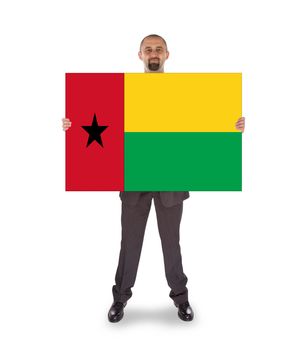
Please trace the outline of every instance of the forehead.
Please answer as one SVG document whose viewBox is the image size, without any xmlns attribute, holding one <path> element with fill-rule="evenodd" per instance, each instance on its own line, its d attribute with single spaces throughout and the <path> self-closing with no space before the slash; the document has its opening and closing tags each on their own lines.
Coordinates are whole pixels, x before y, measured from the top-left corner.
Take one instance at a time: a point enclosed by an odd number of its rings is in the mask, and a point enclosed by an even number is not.
<svg viewBox="0 0 307 350">
<path fill-rule="evenodd" d="M 142 48 L 149 47 L 154 47 L 161 46 L 165 48 L 165 45 L 162 39 L 153 37 L 151 38 L 146 38 L 143 43 L 142 46 Z"/>
</svg>

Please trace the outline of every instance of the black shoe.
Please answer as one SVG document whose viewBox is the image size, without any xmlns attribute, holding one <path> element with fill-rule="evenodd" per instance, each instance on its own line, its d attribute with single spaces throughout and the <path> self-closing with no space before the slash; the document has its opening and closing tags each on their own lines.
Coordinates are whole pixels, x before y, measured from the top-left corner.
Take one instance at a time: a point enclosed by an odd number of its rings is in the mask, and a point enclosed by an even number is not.
<svg viewBox="0 0 307 350">
<path fill-rule="evenodd" d="M 180 304 L 176 304 L 175 302 L 175 305 L 178 309 L 178 316 L 181 320 L 186 321 L 192 321 L 194 317 L 194 313 L 188 301 L 185 301 L 187 302 Z"/>
<path fill-rule="evenodd" d="M 124 314 L 124 307 L 125 307 L 127 303 L 117 302 L 113 302 L 110 309 L 108 313 L 108 317 L 109 321 L 113 323 L 118 322 L 123 318 Z"/>
</svg>

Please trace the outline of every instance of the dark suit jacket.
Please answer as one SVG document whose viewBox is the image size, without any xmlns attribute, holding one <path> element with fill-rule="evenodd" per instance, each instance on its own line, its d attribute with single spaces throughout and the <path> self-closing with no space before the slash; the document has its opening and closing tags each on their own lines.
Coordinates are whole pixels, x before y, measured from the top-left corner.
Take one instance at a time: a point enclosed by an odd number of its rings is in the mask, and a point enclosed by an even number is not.
<svg viewBox="0 0 307 350">
<path fill-rule="evenodd" d="M 186 199 L 189 198 L 189 192 L 160 192 L 159 191 L 162 204 L 166 207 L 170 207 L 181 203 Z M 140 197 L 141 192 L 120 192 L 120 197 L 123 202 L 130 205 L 136 205 Z"/>
</svg>

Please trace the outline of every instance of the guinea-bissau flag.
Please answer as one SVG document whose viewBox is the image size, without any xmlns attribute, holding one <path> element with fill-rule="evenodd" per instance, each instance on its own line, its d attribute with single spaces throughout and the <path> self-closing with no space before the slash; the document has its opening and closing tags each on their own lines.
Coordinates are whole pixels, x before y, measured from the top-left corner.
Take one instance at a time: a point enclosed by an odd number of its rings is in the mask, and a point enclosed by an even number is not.
<svg viewBox="0 0 307 350">
<path fill-rule="evenodd" d="M 66 73 L 66 117 L 72 121 L 72 126 L 66 133 L 66 191 L 242 191 L 242 133 L 236 130 L 235 125 L 242 112 L 242 73 L 81 73 Z"/>
</svg>

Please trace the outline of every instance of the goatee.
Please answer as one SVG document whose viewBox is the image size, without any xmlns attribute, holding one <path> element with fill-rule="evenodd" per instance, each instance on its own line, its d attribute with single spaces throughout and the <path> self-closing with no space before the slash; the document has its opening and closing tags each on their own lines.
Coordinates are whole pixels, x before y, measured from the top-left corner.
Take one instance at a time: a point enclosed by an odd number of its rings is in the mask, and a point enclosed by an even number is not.
<svg viewBox="0 0 307 350">
<path fill-rule="evenodd" d="M 158 63 L 149 63 L 148 66 L 149 70 L 153 71 L 157 71 L 160 67 L 160 64 Z"/>
</svg>

